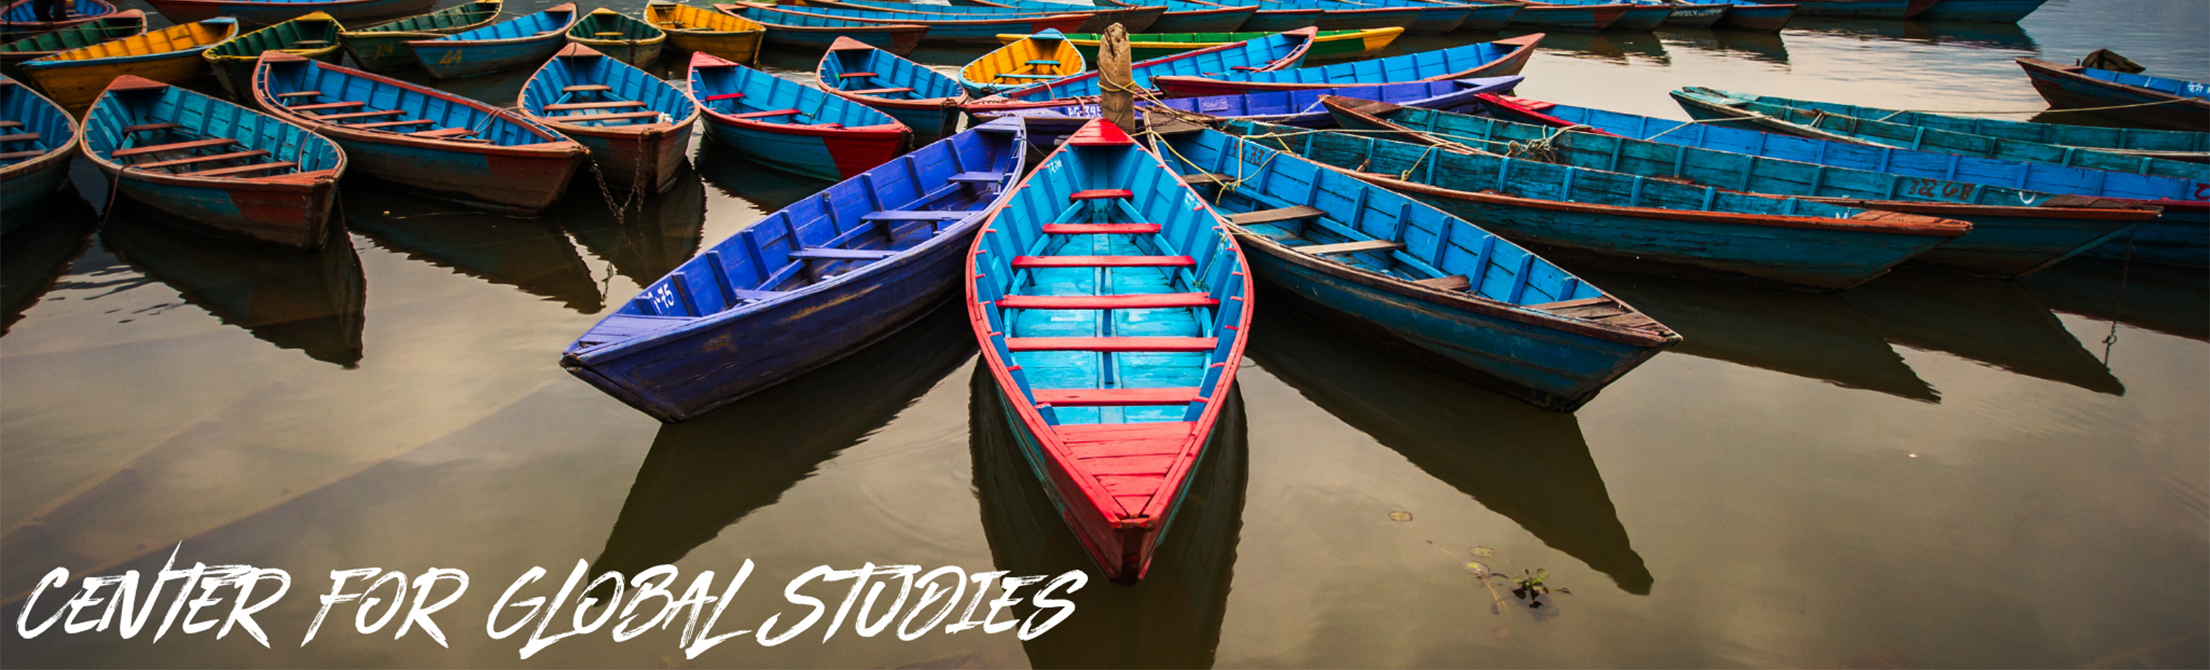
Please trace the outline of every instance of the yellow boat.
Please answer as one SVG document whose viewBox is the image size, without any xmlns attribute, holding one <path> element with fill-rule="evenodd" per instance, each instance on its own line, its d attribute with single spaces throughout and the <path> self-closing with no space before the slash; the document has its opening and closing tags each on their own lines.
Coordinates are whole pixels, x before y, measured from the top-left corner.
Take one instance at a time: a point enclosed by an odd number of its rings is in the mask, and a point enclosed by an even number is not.
<svg viewBox="0 0 2210 670">
<path fill-rule="evenodd" d="M 644 12 L 644 21 L 668 33 L 668 44 L 682 51 L 707 53 L 736 63 L 753 63 L 765 34 L 765 27 L 749 19 L 663 0 L 652 0 Z"/>
<path fill-rule="evenodd" d="M 221 43 L 201 54 L 208 62 L 219 83 L 233 96 L 242 100 L 251 100 L 251 77 L 262 51 L 276 50 L 334 64 L 342 58 L 339 36 L 344 27 L 328 13 L 318 11 L 251 32 Z"/>
<path fill-rule="evenodd" d="M 1405 31 L 1401 26 L 1359 30 L 1320 31 L 1306 55 L 1306 62 L 1371 58 L 1377 55 Z M 1237 42 L 1267 37 L 1273 33 L 1257 32 L 1238 33 L 1138 33 L 1129 35 L 1132 61 L 1140 61 Z M 1096 34 L 1071 34 L 1066 37 L 1085 56 L 1094 60 L 1100 36 Z M 1029 36 L 1014 34 L 1001 34 L 996 37 L 1003 43 L 1010 44 Z"/>
<path fill-rule="evenodd" d="M 974 96 L 982 97 L 1082 73 L 1087 69 L 1087 62 L 1067 37 L 1054 28 L 1008 41 L 1004 46 L 970 62 L 960 70 L 959 82 Z"/>
<path fill-rule="evenodd" d="M 52 100 L 80 116 L 113 80 L 125 74 L 165 83 L 182 84 L 207 75 L 211 69 L 201 53 L 238 35 L 238 24 L 235 18 L 218 17 L 72 50 L 25 62 L 20 67 Z"/>
</svg>

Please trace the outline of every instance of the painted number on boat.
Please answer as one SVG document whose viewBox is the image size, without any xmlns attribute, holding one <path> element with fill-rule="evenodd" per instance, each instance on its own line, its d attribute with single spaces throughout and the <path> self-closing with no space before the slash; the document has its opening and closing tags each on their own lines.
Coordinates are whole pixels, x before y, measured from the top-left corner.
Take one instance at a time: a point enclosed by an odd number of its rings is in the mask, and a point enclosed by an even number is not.
<svg viewBox="0 0 2210 670">
<path fill-rule="evenodd" d="M 671 315 L 682 314 L 677 309 L 677 298 L 668 284 L 663 283 L 655 287 L 647 293 L 656 313 L 662 315 Z"/>
<path fill-rule="evenodd" d="M 1938 179 L 1905 179 L 1901 192 L 1906 195 L 1928 198 L 1935 198 L 1955 200 L 1968 200 L 1974 192 L 1975 185 L 1952 182 L 1944 183 Z"/>
<path fill-rule="evenodd" d="M 438 63 L 440 65 L 449 65 L 458 63 L 463 60 L 460 51 L 456 50 L 449 50 L 441 57 Z"/>
<path fill-rule="evenodd" d="M 2193 199 L 2200 200 L 2210 200 L 2210 183 L 2198 183 L 2193 193 Z"/>
</svg>

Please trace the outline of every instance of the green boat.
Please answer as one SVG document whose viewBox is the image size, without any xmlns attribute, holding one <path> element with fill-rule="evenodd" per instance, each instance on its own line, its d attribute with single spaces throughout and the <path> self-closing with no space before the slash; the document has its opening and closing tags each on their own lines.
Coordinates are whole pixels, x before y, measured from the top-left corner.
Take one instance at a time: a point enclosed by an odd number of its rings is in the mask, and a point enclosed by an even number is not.
<svg viewBox="0 0 2210 670">
<path fill-rule="evenodd" d="M 1344 60 L 1371 57 L 1378 54 L 1405 31 L 1400 27 L 1357 30 L 1320 31 L 1306 56 L 1307 61 Z M 1131 57 L 1135 62 L 1226 44 L 1268 37 L 1274 34 L 1265 32 L 1238 32 L 1234 33 L 1139 33 L 1130 35 Z M 1100 34 L 1070 34 L 1065 36 L 1090 63 L 1098 62 L 1097 50 Z M 1024 34 L 999 34 L 998 38 L 1004 45 L 1029 37 Z"/>
<path fill-rule="evenodd" d="M 504 0 L 481 0 L 357 30 L 348 30 L 340 33 L 340 39 L 346 51 L 360 68 L 370 70 L 387 70 L 408 67 L 417 63 L 408 41 L 436 38 L 488 25 L 499 18 Z"/>
</svg>

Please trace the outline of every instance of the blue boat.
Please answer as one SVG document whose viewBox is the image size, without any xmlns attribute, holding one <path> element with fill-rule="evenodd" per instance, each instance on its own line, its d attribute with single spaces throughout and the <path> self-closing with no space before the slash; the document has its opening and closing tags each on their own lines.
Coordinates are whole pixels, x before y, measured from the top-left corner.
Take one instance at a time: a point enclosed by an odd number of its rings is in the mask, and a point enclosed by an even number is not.
<svg viewBox="0 0 2210 670">
<path fill-rule="evenodd" d="M 82 143 L 87 158 L 114 181 L 117 193 L 154 208 L 171 219 L 217 235 L 257 241 L 292 250 L 313 251 L 325 246 L 332 224 L 330 214 L 347 161 L 338 144 L 283 120 L 182 88 L 126 74 L 116 79 L 96 100 L 85 120 Z"/>
<path fill-rule="evenodd" d="M 428 40 L 415 40 L 407 43 L 417 59 L 433 77 L 440 79 L 461 78 L 521 67 L 537 65 L 556 53 L 566 42 L 565 34 L 579 18 L 575 4 L 567 3 L 535 13 L 476 29 Z"/>
<path fill-rule="evenodd" d="M 1817 16 L 1868 19 L 1904 19 L 1913 0 L 1791 0 L 1789 4 L 1796 5 L 1795 16 Z"/>
<path fill-rule="evenodd" d="M 1244 6 L 1256 7 L 1256 11 L 1245 20 L 1239 30 L 1246 32 L 1279 32 L 1316 27 L 1325 8 L 1282 6 L 1246 0 L 1223 0 L 1219 2 L 1210 2 L 1203 0 L 1188 0 L 1189 5 L 1217 7 Z M 1175 5 L 1169 4 L 1171 10 Z"/>
<path fill-rule="evenodd" d="M 56 104 L 17 80 L 0 75 L 0 213 L 0 234 L 17 230 L 38 219 L 26 215 L 45 199 L 66 184 L 70 159 L 76 152 L 77 125 L 74 118 Z"/>
<path fill-rule="evenodd" d="M 896 158 L 912 143 L 912 130 L 883 112 L 790 80 L 780 78 L 704 53 L 693 53 L 688 76 L 691 94 L 705 110 L 707 137 L 761 164 L 796 174 L 832 181 L 852 178 Z"/>
<path fill-rule="evenodd" d="M 1724 186 L 1740 192 L 1805 199 L 1876 210 L 1911 213 L 1963 221 L 1972 225 L 1971 232 L 1917 257 L 1911 262 L 1958 274 L 2010 278 L 2032 274 L 2110 240 L 2159 215 L 2159 208 L 2133 201 L 2090 198 L 1955 181 L 1936 177 L 1908 177 L 1882 171 L 1791 160 L 1774 156 L 1768 147 L 1799 154 L 1803 148 L 1782 149 L 1765 140 L 1772 135 L 1732 129 L 1715 130 L 1766 136 L 1748 141 L 1748 151 L 1733 151 L 1582 132 L 1561 132 L 1554 127 L 1362 100 L 1331 98 L 1324 101 L 1343 129 L 1412 131 L 1385 137 L 1438 145 L 1445 150 L 1511 152 L 1513 147 L 1543 146 L 1536 157 L 1547 162 L 1700 184 Z"/>
<path fill-rule="evenodd" d="M 1518 74 L 1532 56 L 1544 34 L 1536 33 L 1491 41 L 1369 60 L 1272 71 L 1237 71 L 1187 75 L 1180 73 L 1152 74 L 1148 85 L 1171 97 L 1218 96 L 1261 92 L 1508 76 Z"/>
<path fill-rule="evenodd" d="M 1673 13 L 1661 25 L 1672 27 L 1691 27 L 1708 28 L 1722 20 L 1737 5 L 1727 2 L 1710 2 L 1682 2 L 1669 5 Z"/>
<path fill-rule="evenodd" d="M 600 175 L 611 185 L 658 194 L 672 188 L 685 166 L 698 113 L 697 105 L 683 91 L 654 75 L 581 44 L 569 44 L 525 82 L 515 107 L 527 117 L 587 146 Z"/>
<path fill-rule="evenodd" d="M 1295 67 L 1302 62 L 1318 31 L 1308 27 L 1257 39 L 1189 51 L 1138 62 L 1131 65 L 1132 84 L 1139 87 L 1152 87 L 1151 78 L 1165 75 L 1201 75 L 1231 72 L 1264 71 Z M 1077 103 L 1100 93 L 1096 70 L 1084 74 L 1055 80 L 972 102 L 964 106 L 967 113 L 978 115 L 990 112 L 1024 108 L 1060 106 Z"/>
<path fill-rule="evenodd" d="M 1741 2 L 1734 2 L 1729 4 L 1723 16 L 1716 25 L 1729 28 L 1767 32 L 1777 32 L 1785 28 L 1792 19 L 1796 7 L 1791 4 L 1776 4 Z"/>
<path fill-rule="evenodd" d="M 2017 23 L 2049 0 L 1936 0 L 1933 6 L 1917 14 L 1913 18 L 1930 21 Z"/>
<path fill-rule="evenodd" d="M 816 70 L 817 85 L 837 97 L 882 111 L 913 130 L 917 138 L 931 141 L 953 134 L 960 116 L 959 105 L 966 100 L 966 93 L 960 82 L 926 67 L 856 40 L 840 39 L 825 53 Z"/>
<path fill-rule="evenodd" d="M 1245 29 L 1247 21 L 1260 9 L 1257 5 L 1225 6 L 1173 0 L 1146 0 L 1141 4 L 1110 0 L 1093 0 L 1101 6 L 1126 8 L 1154 5 L 1167 9 L 1147 30 L 1156 33 L 1187 33 L 1234 32 Z"/>
<path fill-rule="evenodd" d="M 968 255 L 965 305 L 984 363 L 1002 391 L 1014 436 L 1061 513 L 1107 578 L 1126 584 L 1142 579 L 1230 395 L 1249 332 L 1253 292 L 1243 253 L 1213 210 L 1159 158 L 1109 122 L 1098 119 L 1072 136 L 994 208 Z"/>
<path fill-rule="evenodd" d="M 766 28 L 766 39 L 769 44 L 805 50 L 825 49 L 841 38 L 851 38 L 901 56 L 911 54 L 931 30 L 929 26 L 910 23 L 892 24 L 865 23 L 818 15 L 787 11 L 773 6 L 750 3 L 726 4 L 714 4 L 717 11 L 758 23 Z"/>
<path fill-rule="evenodd" d="M 1112 24 L 1119 23 L 1129 34 L 1151 32 L 1158 19 L 1165 14 L 1168 8 L 1162 5 L 1092 5 L 1067 2 L 1048 2 L 1036 0 L 962 0 L 953 4 L 960 9 L 991 9 L 1016 11 L 1057 13 L 1076 12 L 1092 14 L 1092 18 L 1082 26 L 1081 32 L 1101 33 Z M 912 3 L 877 0 L 825 0 L 831 3 L 843 3 L 885 8 L 911 9 Z M 938 11 L 941 7 L 930 5 L 928 11 Z"/>
<path fill-rule="evenodd" d="M 496 212 L 528 216 L 543 214 L 558 199 L 589 154 L 585 146 L 521 115 L 429 87 L 273 51 L 264 53 L 253 77 L 255 102 L 270 113 L 340 143 L 356 172 L 410 188 L 410 192 Z"/>
<path fill-rule="evenodd" d="M 2095 109 L 2091 114 L 2122 121 L 2128 124 L 2186 131 L 2198 137 L 2210 130 L 2210 84 L 2071 65 L 2020 57 L 2016 62 L 2023 68 L 2035 88 L 2054 109 Z"/>
<path fill-rule="evenodd" d="M 998 44 L 997 34 L 1029 34 L 1055 29 L 1065 32 L 1075 32 L 1090 19 L 1089 15 L 1077 13 L 1049 14 L 989 15 L 929 14 L 906 11 L 881 11 L 771 5 L 740 1 L 731 4 L 787 16 L 792 15 L 835 19 L 873 25 L 921 25 L 929 27 L 922 39 L 926 41 Z"/>
<path fill-rule="evenodd" d="M 1572 7 L 1623 7 L 1616 17 L 1600 29 L 1607 30 L 1650 30 L 1666 22 L 1673 14 L 1673 6 L 1652 0 L 1542 0 L 1542 4 Z"/>
<path fill-rule="evenodd" d="M 1515 13 L 1518 8 L 1500 5 L 1472 4 L 1449 4 L 1419 0 L 1342 0 L 1334 4 L 1373 7 L 1410 8 L 1419 10 L 1414 21 L 1406 27 L 1407 32 L 1423 34 L 1440 34 L 1459 29 L 1476 9 L 1505 9 L 1504 14 Z"/>
<path fill-rule="evenodd" d="M 1430 11 L 1448 7 L 1444 5 L 1410 6 L 1380 6 L 1330 0 L 1256 0 L 1262 7 L 1262 13 L 1267 9 L 1320 10 L 1312 25 L 1323 30 L 1357 30 L 1381 28 L 1410 28 Z"/>
<path fill-rule="evenodd" d="M 1570 5 L 1547 3 L 1527 3 L 1513 16 L 1512 27 L 1516 29 L 1575 31 L 1598 31 L 1610 26 L 1634 6 L 1621 2 L 1604 4 Z"/>
<path fill-rule="evenodd" d="M 1518 76 L 1257 93 L 1241 95 L 1136 100 L 1136 113 L 1148 117 L 1155 113 L 1167 118 L 1188 114 L 1214 118 L 1241 118 L 1292 126 L 1319 128 L 1332 126 L 1335 121 L 1319 100 L 1323 95 L 1386 101 L 1410 107 L 1462 110 L 1475 109 L 1481 104 L 1480 95 L 1510 92 L 1524 78 Z M 983 119 L 1019 116 L 1027 121 L 1031 138 L 1041 144 L 1050 144 L 1103 114 L 1096 103 L 1015 110 L 977 115 Z"/>
<path fill-rule="evenodd" d="M 1444 372 L 1554 411 L 1574 411 L 1610 383 L 1682 338 L 1632 307 L 1529 251 L 1432 206 L 1257 143 L 1211 130 L 1167 134 L 1169 164 L 1209 196 L 1248 250 L 1258 279 L 1271 283 L 1266 297 L 1297 305 L 1359 335 Z"/>
<path fill-rule="evenodd" d="M 599 322 L 564 351 L 561 367 L 629 405 L 664 421 L 683 421 L 835 361 L 910 324 L 955 293 L 971 237 L 1024 169 L 1025 138 L 1018 122 L 1003 122 L 970 129 L 843 181 L 764 218 L 679 266 Z"/>
<path fill-rule="evenodd" d="M 1353 174 L 1366 181 L 1414 196 L 1522 244 L 1535 245 L 1546 257 L 1612 265 L 1629 270 L 1812 290 L 1838 290 L 1859 284 L 1970 230 L 1967 223 L 1916 215 L 1866 210 L 1795 198 L 1772 198 L 1666 180 L 1493 155 L 1452 153 L 1425 145 L 1332 132 L 1318 132 L 1231 119 L 1221 129 L 1238 136 L 1296 134 L 1288 152 Z"/>
</svg>

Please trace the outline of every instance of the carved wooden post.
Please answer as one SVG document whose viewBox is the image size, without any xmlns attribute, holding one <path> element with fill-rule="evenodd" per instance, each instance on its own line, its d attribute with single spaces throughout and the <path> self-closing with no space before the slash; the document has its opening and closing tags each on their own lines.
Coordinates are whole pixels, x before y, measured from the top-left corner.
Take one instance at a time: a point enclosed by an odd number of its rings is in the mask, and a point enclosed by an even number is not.
<svg viewBox="0 0 2210 670">
<path fill-rule="evenodd" d="M 1113 122 L 1126 132 L 1135 133 L 1142 129 L 1135 115 L 1130 46 L 1126 31 L 1120 24 L 1116 23 L 1106 29 L 1098 50 L 1099 62 L 1098 66 L 1102 92 L 1100 103 L 1102 117 Z"/>
</svg>

